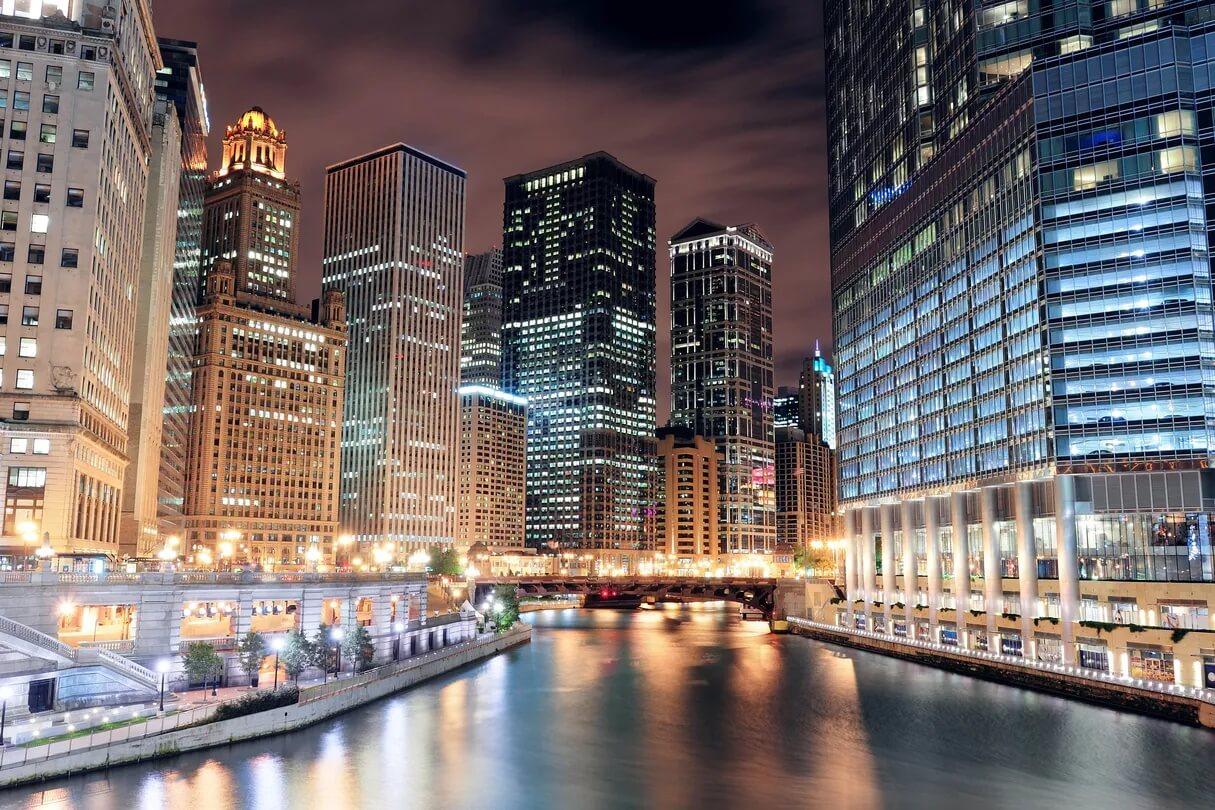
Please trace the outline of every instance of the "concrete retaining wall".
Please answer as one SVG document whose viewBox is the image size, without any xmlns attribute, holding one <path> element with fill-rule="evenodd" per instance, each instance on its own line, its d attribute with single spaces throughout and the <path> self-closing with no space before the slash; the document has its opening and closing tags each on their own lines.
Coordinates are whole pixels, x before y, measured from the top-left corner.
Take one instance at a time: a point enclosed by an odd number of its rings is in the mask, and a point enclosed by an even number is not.
<svg viewBox="0 0 1215 810">
<path fill-rule="evenodd" d="M 385 672 L 368 673 L 347 681 L 340 681 L 302 691 L 300 702 L 294 705 L 246 716 L 173 731 L 158 735 L 0 769 L 0 787 L 8 787 L 23 783 L 142 761 L 289 732 L 305 727 L 366 704 L 426 680 L 530 641 L 531 626 L 521 625 L 506 633 L 427 654 L 423 658 L 383 668 Z"/>
</svg>

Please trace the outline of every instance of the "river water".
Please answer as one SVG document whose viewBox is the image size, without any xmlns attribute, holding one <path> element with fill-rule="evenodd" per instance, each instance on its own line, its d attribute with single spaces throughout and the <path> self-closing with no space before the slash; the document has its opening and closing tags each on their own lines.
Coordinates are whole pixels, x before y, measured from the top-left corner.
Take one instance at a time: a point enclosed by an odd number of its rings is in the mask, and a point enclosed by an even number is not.
<svg viewBox="0 0 1215 810">
<path fill-rule="evenodd" d="M 725 606 L 668 607 L 664 610 L 629 612 L 564 610 L 532 614 L 533 643 L 299 733 L 0 793 L 1 807 L 76 807 L 100 810 L 271 808 L 746 808 L 822 807 L 1125 808 L 1210 807 L 1215 801 L 1215 733 L 1057 699 L 796 637 L 769 635 L 764 624 L 741 621 Z"/>
</svg>

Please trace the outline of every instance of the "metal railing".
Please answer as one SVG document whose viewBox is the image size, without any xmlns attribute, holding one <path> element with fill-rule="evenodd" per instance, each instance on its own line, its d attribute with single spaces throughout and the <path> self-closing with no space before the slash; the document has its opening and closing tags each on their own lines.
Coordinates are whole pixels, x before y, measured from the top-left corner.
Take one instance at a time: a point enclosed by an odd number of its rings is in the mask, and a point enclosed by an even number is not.
<svg viewBox="0 0 1215 810">
<path fill-rule="evenodd" d="M 972 650 L 965 647 L 864 630 L 858 630 L 837 625 L 789 616 L 788 621 L 791 625 L 817 629 L 928 650 L 934 653 L 950 655 L 1020 668 L 1028 672 L 1043 672 L 1135 689 L 1190 698 L 1215 704 L 1215 690 L 1113 674 L 1097 670 L 979 650 Z"/>
</svg>

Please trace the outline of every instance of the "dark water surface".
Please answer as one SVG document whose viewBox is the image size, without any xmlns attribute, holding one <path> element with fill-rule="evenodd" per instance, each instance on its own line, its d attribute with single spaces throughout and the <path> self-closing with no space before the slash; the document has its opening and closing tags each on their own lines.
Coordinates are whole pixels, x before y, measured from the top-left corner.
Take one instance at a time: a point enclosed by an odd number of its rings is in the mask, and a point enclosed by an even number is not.
<svg viewBox="0 0 1215 810">
<path fill-rule="evenodd" d="M 724 808 L 755 809 L 793 807 L 1154 808 L 1215 806 L 1215 734 L 964 678 L 884 657 L 767 633 L 766 625 L 741 622 L 727 609 L 670 607 L 660 612 L 559 611 L 531 615 L 537 631 L 529 645 L 301 732 L 1 793 L 2 807 L 71 807 L 120 810 L 271 808 Z"/>
</svg>

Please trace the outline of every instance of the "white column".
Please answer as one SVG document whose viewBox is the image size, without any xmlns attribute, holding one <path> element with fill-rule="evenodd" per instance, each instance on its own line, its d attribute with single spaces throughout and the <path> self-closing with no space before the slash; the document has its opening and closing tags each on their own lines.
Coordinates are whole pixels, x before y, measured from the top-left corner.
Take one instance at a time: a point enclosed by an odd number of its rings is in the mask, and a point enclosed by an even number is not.
<svg viewBox="0 0 1215 810">
<path fill-rule="evenodd" d="M 905 607 L 904 611 L 907 622 L 908 637 L 914 638 L 914 611 L 918 596 L 918 570 L 914 539 L 915 532 L 911 501 L 901 501 L 900 506 L 900 520 L 904 541 L 904 599 Z"/>
<path fill-rule="evenodd" d="M 893 505 L 880 505 L 880 517 L 879 521 L 882 543 L 882 549 L 883 565 L 882 569 L 883 605 L 883 612 L 889 616 L 897 588 L 895 564 L 893 552 L 894 544 L 893 540 L 894 524 Z"/>
<path fill-rule="evenodd" d="M 938 641 L 937 624 L 942 592 L 942 577 L 939 547 L 939 517 L 938 513 L 939 499 L 928 497 L 922 503 L 925 525 L 928 583 L 928 595 L 930 610 L 930 621 L 934 641 Z"/>
<path fill-rule="evenodd" d="M 962 614 L 970 608 L 970 583 L 968 537 L 968 520 L 966 512 L 966 493 L 956 492 L 950 495 L 951 515 L 951 522 L 953 529 L 953 587 L 957 603 L 956 607 L 959 618 L 959 634 L 964 628 Z"/>
<path fill-rule="evenodd" d="M 1068 665 L 1074 665 L 1078 657 L 1075 650 L 1075 622 L 1079 620 L 1078 612 L 1079 600 L 1077 542 L 1075 520 L 1075 482 L 1072 475 L 1057 475 L 1055 479 L 1055 511 L 1060 599 L 1060 617 L 1064 662 Z"/>
<path fill-rule="evenodd" d="M 865 601 L 865 608 L 868 613 L 869 602 L 875 598 L 876 590 L 876 580 L 873 538 L 873 522 L 872 509 L 868 507 L 863 507 L 860 518 L 861 528 L 860 543 L 863 589 L 862 597 Z"/>
<path fill-rule="evenodd" d="M 983 543 L 983 559 L 985 608 L 989 633 L 996 633 L 996 621 L 1002 596 L 1002 583 L 1001 579 L 999 538 L 995 527 L 996 517 L 996 487 L 983 487 L 980 492 L 980 501 Z"/>
<path fill-rule="evenodd" d="M 1014 491 L 1014 504 L 1018 561 L 1020 606 L 1021 610 L 1024 649 L 1028 655 L 1033 634 L 1033 619 L 1037 617 L 1039 612 L 1038 599 L 1039 594 L 1037 572 L 1035 540 L 1033 529 L 1032 482 L 1017 482 Z"/>
<path fill-rule="evenodd" d="M 857 532 L 858 522 L 856 509 L 850 509 L 845 514 L 845 565 L 846 597 L 849 604 L 858 598 L 859 564 L 859 558 L 857 546 Z"/>
</svg>

